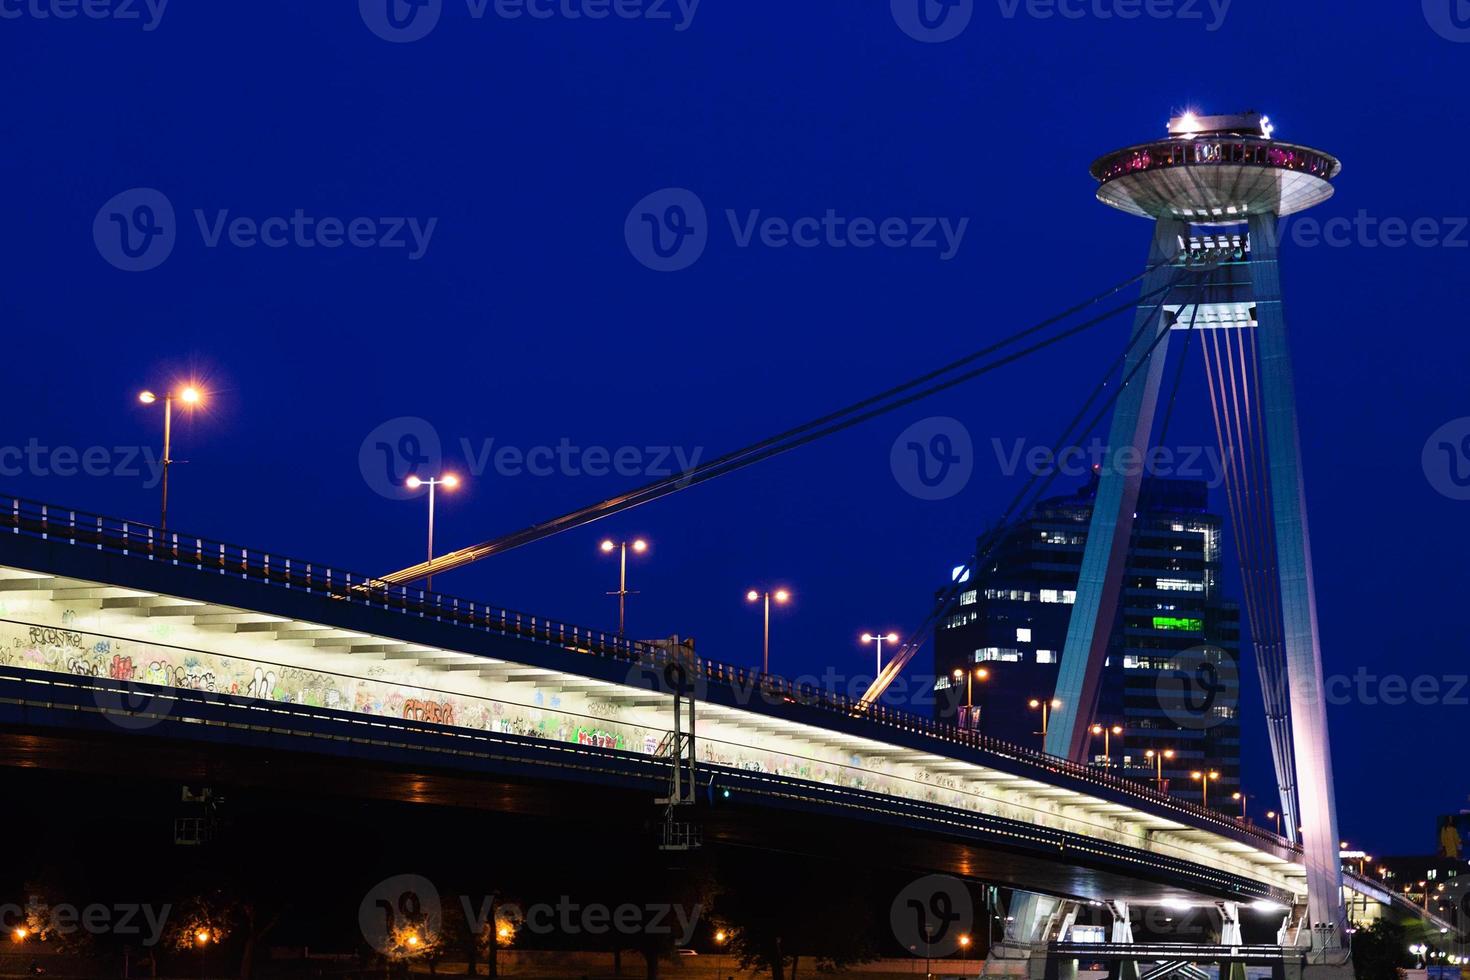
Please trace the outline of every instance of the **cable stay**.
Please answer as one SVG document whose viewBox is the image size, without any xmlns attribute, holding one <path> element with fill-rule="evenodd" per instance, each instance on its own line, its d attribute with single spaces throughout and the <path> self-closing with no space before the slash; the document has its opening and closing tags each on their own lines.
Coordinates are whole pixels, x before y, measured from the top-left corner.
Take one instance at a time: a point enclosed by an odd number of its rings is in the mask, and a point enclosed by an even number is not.
<svg viewBox="0 0 1470 980">
<path fill-rule="evenodd" d="M 437 575 L 642 505 L 794 449 L 934 395 L 1019 360 L 1083 332 L 1137 305 L 1135 300 L 1108 309 L 1076 325 L 1034 341 L 1026 346 L 1000 356 L 1002 350 L 1035 336 L 1120 293 L 1164 263 L 1159 263 L 1061 312 L 939 368 L 810 421 L 677 474 L 527 528 L 384 575 L 377 582 L 384 585 L 400 585 Z M 1172 289 L 1172 284 L 1150 292 L 1145 299 Z"/>
<path fill-rule="evenodd" d="M 969 577 L 986 565 L 1008 539 L 1014 519 L 1022 510 L 1029 497 L 1031 507 L 1042 498 L 1060 473 L 1056 467 L 1038 485 L 1040 473 L 1032 473 L 996 522 L 977 544 L 975 560 L 959 566 L 950 585 L 938 599 L 927 616 L 909 636 L 860 700 L 864 706 L 874 706 L 941 623 L 956 607 Z M 1139 361 L 1086 423 L 1081 425 L 1090 407 L 1108 386 L 1113 377 L 1155 321 L 1151 318 L 1138 328 L 1120 353 L 1108 366 L 1079 410 L 1052 444 L 1058 446 L 1065 445 L 1079 433 L 1084 435 L 1098 426 L 1121 394 L 1144 366 L 1167 334 L 1169 328 L 1158 329 Z M 1140 302 L 1162 293 L 1159 316 L 1164 316 L 1163 307 L 1169 293 L 1193 273 L 1185 269 L 1163 287 L 1143 295 Z M 1197 304 L 1187 331 L 1193 333 L 1198 309 Z"/>
</svg>

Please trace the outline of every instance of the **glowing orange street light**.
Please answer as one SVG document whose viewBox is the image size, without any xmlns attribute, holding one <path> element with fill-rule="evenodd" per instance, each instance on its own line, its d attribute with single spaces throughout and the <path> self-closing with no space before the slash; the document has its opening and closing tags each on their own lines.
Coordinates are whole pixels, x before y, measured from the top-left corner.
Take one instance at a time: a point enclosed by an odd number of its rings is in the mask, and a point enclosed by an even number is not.
<svg viewBox="0 0 1470 980">
<path fill-rule="evenodd" d="M 207 944 L 211 938 L 210 931 L 203 929 L 196 932 L 195 937 L 196 941 L 201 945 Z"/>
<path fill-rule="evenodd" d="M 1048 701 L 1033 698 L 1028 703 L 1030 708 L 1034 710 L 1039 708 L 1041 712 L 1042 723 L 1041 730 L 1038 734 L 1042 736 L 1044 742 L 1048 729 L 1049 710 L 1062 707 L 1062 701 L 1054 698 Z"/>
<path fill-rule="evenodd" d="M 636 555 L 644 553 L 648 548 L 646 540 L 640 538 L 630 542 L 624 541 L 616 543 L 609 539 L 602 540 L 600 547 L 605 554 L 620 549 L 620 570 L 619 587 L 617 591 L 607 593 L 618 597 L 619 618 L 618 633 L 620 637 L 625 636 L 625 601 L 627 596 L 638 593 L 627 591 L 627 556 L 630 546 Z"/>
<path fill-rule="evenodd" d="M 754 589 L 749 590 L 746 596 L 748 602 L 755 603 L 764 600 L 763 666 L 762 674 L 769 674 L 770 658 L 770 610 L 773 599 L 779 605 L 787 604 L 791 597 L 790 592 L 784 588 L 773 591 L 761 591 Z"/>
<path fill-rule="evenodd" d="M 1105 726 L 1101 724 L 1093 724 L 1090 730 L 1093 735 L 1103 735 L 1105 744 L 1105 766 L 1111 769 L 1110 739 L 1111 735 L 1122 735 L 1124 728 L 1120 725 Z"/>
<path fill-rule="evenodd" d="M 428 560 L 432 562 L 434 555 L 435 493 L 437 486 L 442 486 L 451 491 L 459 485 L 459 478 L 453 474 L 446 474 L 436 478 L 423 479 L 416 475 L 408 477 L 404 484 L 410 489 L 417 489 L 422 486 L 429 487 L 428 502 L 428 539 L 427 552 Z M 432 591 L 432 573 L 426 577 L 426 589 Z"/>
<path fill-rule="evenodd" d="M 25 927 L 16 927 L 13 932 L 13 937 L 16 942 L 23 942 L 28 937 L 29 933 Z"/>
<path fill-rule="evenodd" d="M 1160 792 L 1164 791 L 1165 784 L 1162 772 L 1163 764 L 1165 759 L 1172 760 L 1175 756 L 1175 750 L 1167 749 L 1157 752 L 1153 749 L 1149 749 L 1144 752 L 1146 759 L 1156 762 L 1157 785 Z"/>
<path fill-rule="evenodd" d="M 1208 773 L 1196 770 L 1191 773 L 1191 779 L 1201 783 L 1202 787 L 1202 805 L 1207 808 L 1208 806 L 1208 786 L 1211 781 L 1217 781 L 1220 777 L 1220 773 L 1213 770 L 1208 771 Z"/>
<path fill-rule="evenodd" d="M 170 390 L 163 395 L 164 407 L 164 431 L 161 484 L 161 512 L 160 529 L 167 531 L 168 499 L 168 479 L 171 462 L 171 427 L 172 403 L 176 397 L 192 409 L 203 401 L 203 392 L 191 383 L 176 394 Z M 158 396 L 149 389 L 139 392 L 138 401 L 145 405 L 152 405 L 158 401 Z"/>
<path fill-rule="evenodd" d="M 982 681 L 988 680 L 989 672 L 987 668 L 980 667 L 967 670 L 956 668 L 953 673 L 953 679 L 957 684 L 962 678 L 966 684 L 965 729 L 978 729 L 974 710 L 973 697 L 973 681 L 977 678 Z"/>
</svg>

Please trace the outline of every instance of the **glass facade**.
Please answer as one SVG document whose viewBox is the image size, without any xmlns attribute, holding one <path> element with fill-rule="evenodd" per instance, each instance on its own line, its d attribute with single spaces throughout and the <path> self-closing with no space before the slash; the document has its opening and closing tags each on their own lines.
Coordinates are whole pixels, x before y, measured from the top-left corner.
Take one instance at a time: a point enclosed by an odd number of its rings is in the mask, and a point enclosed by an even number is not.
<svg viewBox="0 0 1470 980">
<path fill-rule="evenodd" d="M 1202 481 L 1149 479 L 1144 484 L 1095 719 L 1107 732 L 1093 736 L 1091 763 L 1141 781 L 1158 779 L 1158 762 L 1167 752 L 1162 773 L 1169 793 L 1200 803 L 1205 773 L 1219 773 L 1208 789 L 1208 804 L 1226 813 L 1237 813 L 1240 767 L 1239 674 L 1240 615 L 1238 606 L 1221 596 L 1221 517 L 1209 512 L 1207 487 Z M 972 686 L 982 732 L 1029 746 L 1041 746 L 1041 705 L 1052 698 L 1067 634 L 1096 485 L 1095 479 L 1074 494 L 1046 500 L 1011 528 L 990 561 L 977 565 L 970 601 L 937 632 L 934 666 L 941 678 L 983 662 L 988 674 Z M 957 704 L 941 699 L 940 716 L 954 715 Z"/>
</svg>

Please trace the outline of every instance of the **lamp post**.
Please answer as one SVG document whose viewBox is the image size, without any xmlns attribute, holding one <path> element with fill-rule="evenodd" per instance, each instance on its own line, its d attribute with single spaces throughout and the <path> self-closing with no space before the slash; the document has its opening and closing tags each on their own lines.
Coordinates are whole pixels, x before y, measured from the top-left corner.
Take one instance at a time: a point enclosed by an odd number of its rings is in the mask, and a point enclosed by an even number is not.
<svg viewBox="0 0 1470 980">
<path fill-rule="evenodd" d="M 1159 751 L 1149 749 L 1144 752 L 1147 759 L 1156 762 L 1157 785 L 1160 792 L 1165 792 L 1165 781 L 1162 773 L 1164 760 L 1167 759 L 1172 760 L 1175 756 L 1175 749 L 1166 749 Z"/>
<path fill-rule="evenodd" d="M 644 539 L 639 538 L 631 542 L 624 541 L 616 543 L 609 539 L 602 541 L 600 547 L 604 553 L 610 553 L 615 550 L 620 550 L 620 564 L 619 587 L 617 591 L 607 593 L 618 597 L 618 637 L 625 637 L 625 601 L 627 596 L 636 593 L 627 591 L 627 557 L 630 546 L 636 555 L 647 551 L 648 545 Z"/>
<path fill-rule="evenodd" d="M 1217 781 L 1220 777 L 1220 772 L 1213 770 L 1206 772 L 1196 770 L 1191 773 L 1191 779 L 1201 783 L 1202 789 L 1202 806 L 1208 809 L 1208 786 L 1211 781 Z"/>
<path fill-rule="evenodd" d="M 168 505 L 169 471 L 172 462 L 171 453 L 171 427 L 172 405 L 176 397 L 186 405 L 192 407 L 201 403 L 203 396 L 201 391 L 194 385 L 188 385 L 176 394 L 170 390 L 163 395 L 164 415 L 163 453 L 161 463 L 161 511 L 160 530 L 167 531 Z M 151 405 L 158 401 L 158 396 L 149 390 L 139 392 L 138 399 L 142 404 Z"/>
<path fill-rule="evenodd" d="M 1247 813 L 1248 795 L 1241 791 L 1237 791 L 1232 794 L 1232 799 L 1240 802 L 1240 816 L 1243 822 L 1247 821 Z"/>
<path fill-rule="evenodd" d="M 1029 707 L 1034 710 L 1040 707 L 1042 723 L 1041 729 L 1038 733 L 1042 738 L 1044 744 L 1048 729 L 1049 709 L 1062 707 L 1059 699 L 1042 700 L 1033 698 L 1029 702 Z"/>
<path fill-rule="evenodd" d="M 762 674 L 769 674 L 770 658 L 770 615 L 772 599 L 779 605 L 783 605 L 790 600 L 790 592 L 785 589 L 778 589 L 774 591 L 753 589 L 747 592 L 747 601 L 753 603 L 764 600 L 763 659 Z"/>
<path fill-rule="evenodd" d="M 1099 724 L 1094 724 L 1090 730 L 1093 735 L 1103 735 L 1105 745 L 1105 768 L 1111 768 L 1110 741 L 1111 734 L 1122 735 L 1124 729 L 1119 725 L 1106 726 Z"/>
<path fill-rule="evenodd" d="M 1276 834 L 1279 838 L 1281 835 L 1281 815 L 1279 812 L 1269 809 L 1266 815 L 1268 819 L 1275 818 Z"/>
<path fill-rule="evenodd" d="M 957 668 L 952 675 L 955 682 L 965 679 L 966 685 L 965 729 L 976 729 L 980 726 L 976 725 L 973 699 L 973 680 L 978 677 L 982 681 L 988 679 L 989 673 L 987 668 L 976 667 L 968 670 Z"/>
<path fill-rule="evenodd" d="M 876 643 L 876 676 L 881 675 L 883 667 L 882 656 L 882 647 L 884 642 L 891 644 L 898 642 L 898 635 L 891 631 L 885 634 L 863 633 L 860 638 L 863 643 Z"/>
<path fill-rule="evenodd" d="M 429 561 L 434 560 L 435 498 L 436 488 L 441 485 L 450 491 L 459 485 L 459 478 L 451 473 L 437 478 L 424 479 L 415 475 L 408 478 L 405 485 L 414 490 L 423 485 L 429 487 L 428 502 L 428 533 L 427 556 Z M 426 590 L 432 591 L 432 573 L 426 577 Z"/>
</svg>

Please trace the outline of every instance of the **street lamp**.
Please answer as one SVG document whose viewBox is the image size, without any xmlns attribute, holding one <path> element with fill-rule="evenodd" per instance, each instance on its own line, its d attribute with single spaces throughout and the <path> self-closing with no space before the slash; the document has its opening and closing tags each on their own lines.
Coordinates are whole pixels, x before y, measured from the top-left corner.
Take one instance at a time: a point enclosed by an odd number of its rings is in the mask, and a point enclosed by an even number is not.
<svg viewBox="0 0 1470 980">
<path fill-rule="evenodd" d="M 968 729 L 977 729 L 973 700 L 973 680 L 977 678 L 983 681 L 989 678 L 989 670 L 980 666 L 969 670 L 957 668 L 953 673 L 953 678 L 956 683 L 963 679 L 966 683 L 965 725 L 961 727 Z"/>
<path fill-rule="evenodd" d="M 1028 702 L 1031 709 L 1040 709 L 1042 722 L 1041 731 L 1035 734 L 1041 735 L 1044 741 L 1048 731 L 1049 710 L 1061 707 L 1061 701 L 1054 698 L 1048 701 L 1033 698 Z"/>
<path fill-rule="evenodd" d="M 1090 730 L 1093 735 L 1103 735 L 1105 744 L 1105 768 L 1111 768 L 1110 739 L 1111 735 L 1122 735 L 1124 730 L 1121 725 L 1114 725 L 1110 727 L 1095 723 Z"/>
<path fill-rule="evenodd" d="M 769 674 L 770 656 L 770 610 L 773 599 L 779 605 L 784 605 L 790 600 L 791 594 L 787 589 L 778 589 L 774 591 L 750 589 L 746 597 L 748 602 L 755 603 L 764 600 L 763 662 L 762 674 Z"/>
<path fill-rule="evenodd" d="M 606 594 L 618 596 L 619 621 L 618 630 L 619 637 L 625 636 L 625 601 L 627 596 L 636 593 L 627 591 L 627 555 L 630 547 L 637 554 L 643 554 L 648 548 L 647 542 L 640 538 L 630 542 L 624 541 L 616 543 L 609 539 L 602 540 L 600 547 L 604 553 L 610 553 L 616 550 L 620 550 L 620 566 L 619 587 L 617 591 Z"/>
<path fill-rule="evenodd" d="M 1281 815 L 1279 812 L 1269 809 L 1266 815 L 1268 819 L 1274 818 L 1276 827 L 1276 833 L 1279 838 L 1281 835 Z"/>
<path fill-rule="evenodd" d="M 1164 792 L 1164 760 L 1175 757 L 1174 749 L 1166 749 L 1162 752 L 1156 752 L 1151 748 L 1144 752 L 1144 758 L 1153 762 L 1158 774 L 1158 792 Z"/>
<path fill-rule="evenodd" d="M 1191 773 L 1191 779 L 1201 783 L 1202 787 L 1202 806 L 1208 808 L 1208 786 L 1211 781 L 1217 781 L 1220 777 L 1220 772 L 1213 770 L 1206 772 L 1196 770 Z"/>
<path fill-rule="evenodd" d="M 882 654 L 882 646 L 884 642 L 891 644 L 898 642 L 898 637 L 896 633 L 890 632 L 885 634 L 879 634 L 863 633 L 860 638 L 863 643 L 876 643 L 876 667 L 877 675 L 881 675 L 883 669 Z"/>
<path fill-rule="evenodd" d="M 1247 810 L 1248 796 L 1242 791 L 1237 791 L 1232 794 L 1232 799 L 1240 802 L 1240 814 L 1242 821 L 1247 821 Z"/>
<path fill-rule="evenodd" d="M 451 473 L 437 478 L 424 479 L 415 475 L 407 478 L 406 486 L 413 490 L 426 485 L 429 489 L 428 500 L 428 537 L 427 554 L 429 562 L 433 560 L 434 552 L 435 490 L 440 485 L 451 491 L 459 485 L 459 478 Z M 432 591 L 432 573 L 426 576 L 426 590 Z"/>
<path fill-rule="evenodd" d="M 1165 792 L 1165 782 L 1162 774 L 1164 759 L 1172 760 L 1175 756 L 1175 750 L 1167 749 L 1157 752 L 1153 749 L 1149 749 L 1145 751 L 1146 759 L 1154 761 L 1156 766 L 1158 788 L 1160 792 Z"/>
<path fill-rule="evenodd" d="M 161 513 L 160 530 L 167 531 L 168 499 L 168 480 L 171 463 L 171 428 L 172 404 L 176 398 L 192 409 L 203 401 L 203 394 L 199 388 L 191 384 L 177 392 L 169 391 L 163 396 L 164 408 L 164 429 L 161 486 Z M 145 405 L 152 405 L 158 401 L 158 396 L 150 390 L 142 390 L 138 396 L 139 402 Z"/>
</svg>

